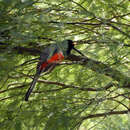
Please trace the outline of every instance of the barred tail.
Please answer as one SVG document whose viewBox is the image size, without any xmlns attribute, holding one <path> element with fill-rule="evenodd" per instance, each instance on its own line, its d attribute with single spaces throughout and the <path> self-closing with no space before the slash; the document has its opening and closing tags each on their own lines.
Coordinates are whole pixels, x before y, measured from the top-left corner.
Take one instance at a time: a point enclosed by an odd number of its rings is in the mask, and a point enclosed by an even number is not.
<svg viewBox="0 0 130 130">
<path fill-rule="evenodd" d="M 28 101 L 28 99 L 33 89 L 34 88 L 37 81 L 39 77 L 40 76 L 36 74 L 30 86 L 30 87 L 27 92 L 25 96 L 25 101 Z"/>
</svg>

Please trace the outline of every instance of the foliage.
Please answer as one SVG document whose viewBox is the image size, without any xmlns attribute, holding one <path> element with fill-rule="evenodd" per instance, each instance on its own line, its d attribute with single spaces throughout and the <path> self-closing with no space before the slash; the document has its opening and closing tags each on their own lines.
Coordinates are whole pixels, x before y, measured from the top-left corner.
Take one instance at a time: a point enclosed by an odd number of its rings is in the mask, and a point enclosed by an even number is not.
<svg viewBox="0 0 130 130">
<path fill-rule="evenodd" d="M 109 129 L 114 130 L 116 129 L 125 130 L 130 128 L 130 114 L 127 112 L 130 111 L 130 76 L 129 71 L 130 33 L 129 15 L 130 16 L 129 0 L 103 0 L 99 1 L 85 0 L 9 0 L 0 0 L 0 89 L 0 111 L 1 115 L 0 122 L 0 128 L 3 130 L 11 129 L 10 130 L 34 129 L 57 130 L 69 130 L 73 129 L 86 130 L 92 129 L 95 130 L 100 129 L 104 130 Z M 78 56 L 78 54 L 74 52 L 69 58 L 55 68 L 54 71 L 47 75 L 41 76 L 34 91 L 31 96 L 29 102 L 24 102 L 24 96 L 35 73 L 35 69 L 37 62 L 35 59 L 39 57 L 40 51 L 47 46 L 63 39 L 71 39 L 78 42 L 77 48 L 83 52 L 87 57 Z"/>
</svg>

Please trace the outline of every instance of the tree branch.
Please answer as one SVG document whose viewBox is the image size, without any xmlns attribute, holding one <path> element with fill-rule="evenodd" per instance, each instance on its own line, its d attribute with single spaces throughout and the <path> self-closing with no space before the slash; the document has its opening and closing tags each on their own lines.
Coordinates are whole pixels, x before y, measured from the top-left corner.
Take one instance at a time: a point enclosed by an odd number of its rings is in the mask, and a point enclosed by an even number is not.
<svg viewBox="0 0 130 130">
<path fill-rule="evenodd" d="M 19 54 L 23 54 L 26 55 L 24 54 L 30 55 L 37 56 L 35 55 L 40 55 L 41 52 L 40 49 L 36 48 L 30 48 L 19 46 L 15 46 L 17 47 L 11 47 L 10 51 L 11 50 L 13 52 L 15 52 Z M 2 53 L 9 49 L 9 46 L 11 45 L 5 44 L 6 45 L 1 44 L 0 47 L 0 53 Z"/>
<path fill-rule="evenodd" d="M 126 76 L 121 73 L 120 71 L 113 69 L 109 66 L 101 62 L 91 59 L 87 57 L 84 57 L 73 55 L 70 56 L 66 59 L 73 61 L 80 61 L 79 64 L 83 65 L 88 68 L 93 70 L 94 71 L 99 73 L 104 74 L 107 76 L 108 76 L 117 81 L 121 83 L 123 87 L 128 88 L 130 88 L 130 82 L 129 77 Z"/>
<path fill-rule="evenodd" d="M 122 31 L 122 30 L 115 26 L 110 23 L 105 23 L 110 26 L 114 29 L 121 33 L 129 38 L 130 38 L 130 35 Z"/>
<path fill-rule="evenodd" d="M 80 22 L 61 22 L 55 21 L 51 21 L 48 23 L 60 24 L 64 24 L 77 25 L 87 25 L 98 26 L 102 24 L 103 23 L 92 23 Z"/>
<path fill-rule="evenodd" d="M 99 88 L 95 89 L 97 88 L 85 88 L 77 86 L 72 85 L 68 85 L 58 82 L 49 81 L 45 80 L 38 80 L 38 82 L 49 84 L 57 85 L 62 87 L 63 88 L 71 88 L 83 91 L 101 91 L 105 89 L 101 88 L 102 89 Z"/>
<path fill-rule="evenodd" d="M 103 113 L 93 114 L 86 116 L 82 116 L 81 119 L 82 121 L 88 119 L 100 117 L 108 116 L 113 115 L 124 114 L 128 114 L 129 111 L 130 113 L 130 108 L 129 110 L 121 111 L 115 111 Z"/>
<path fill-rule="evenodd" d="M 128 77 L 124 75 L 119 71 L 114 69 L 107 65 L 101 62 L 91 59 L 87 57 L 84 57 L 73 55 L 74 54 L 70 55 L 67 59 L 71 61 L 79 61 L 74 63 L 78 64 L 77 63 L 79 62 L 79 64 L 84 66 L 90 69 L 91 69 L 96 72 L 99 73 L 103 74 L 110 77 L 115 80 L 121 83 L 122 86 L 126 88 L 130 88 L 130 82 L 129 77 Z M 31 48 L 21 47 L 20 46 L 12 48 L 12 51 L 14 51 L 18 53 L 19 54 L 25 54 L 32 55 L 37 56 L 35 55 L 40 55 L 41 52 L 40 49 L 35 48 Z M 9 46 L 2 46 L 4 47 L 0 47 L 0 52 L 3 51 L 4 51 L 9 48 L 7 47 Z"/>
</svg>

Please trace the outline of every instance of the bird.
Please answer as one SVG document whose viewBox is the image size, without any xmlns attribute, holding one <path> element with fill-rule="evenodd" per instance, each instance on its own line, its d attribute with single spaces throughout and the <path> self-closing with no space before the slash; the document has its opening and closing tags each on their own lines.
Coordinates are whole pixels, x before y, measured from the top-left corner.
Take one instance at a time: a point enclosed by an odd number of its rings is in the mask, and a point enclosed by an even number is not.
<svg viewBox="0 0 130 130">
<path fill-rule="evenodd" d="M 59 43 L 52 44 L 44 49 L 41 53 L 39 60 L 39 61 L 36 68 L 36 72 L 32 81 L 28 90 L 25 95 L 25 101 L 28 101 L 29 99 L 29 97 L 36 84 L 37 81 L 41 74 L 42 73 L 43 73 L 53 70 L 57 64 L 58 63 L 62 61 L 66 58 L 71 54 L 72 49 L 76 51 L 83 56 L 84 56 L 81 52 L 74 47 L 76 44 L 77 43 L 71 40 L 65 40 Z"/>
</svg>

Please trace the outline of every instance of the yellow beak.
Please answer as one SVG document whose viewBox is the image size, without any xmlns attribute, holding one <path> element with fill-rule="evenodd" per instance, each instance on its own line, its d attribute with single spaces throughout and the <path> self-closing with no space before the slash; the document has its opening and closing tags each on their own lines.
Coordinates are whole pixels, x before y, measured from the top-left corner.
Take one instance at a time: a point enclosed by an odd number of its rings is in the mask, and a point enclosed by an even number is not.
<svg viewBox="0 0 130 130">
<path fill-rule="evenodd" d="M 77 45 L 77 42 L 73 42 L 73 45 Z"/>
</svg>

